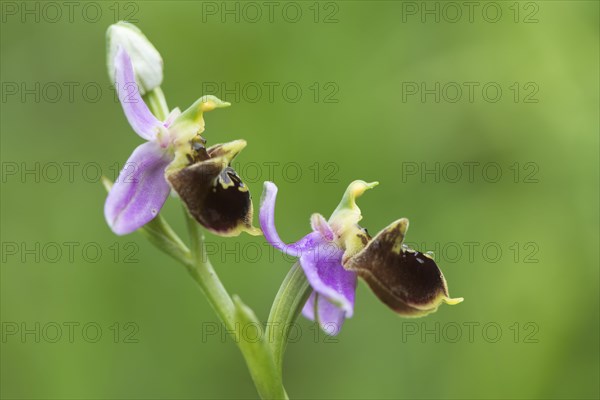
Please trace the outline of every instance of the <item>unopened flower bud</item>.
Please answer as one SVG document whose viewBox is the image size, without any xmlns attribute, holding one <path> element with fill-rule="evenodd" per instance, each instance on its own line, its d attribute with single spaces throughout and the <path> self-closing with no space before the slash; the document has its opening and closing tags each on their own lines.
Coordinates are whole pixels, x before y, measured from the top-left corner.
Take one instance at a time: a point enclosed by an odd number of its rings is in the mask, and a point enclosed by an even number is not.
<svg viewBox="0 0 600 400">
<path fill-rule="evenodd" d="M 115 83 L 115 56 L 119 47 L 123 48 L 127 53 L 131 59 L 135 73 L 135 80 L 142 95 L 161 85 L 163 78 L 163 62 L 160 54 L 157 50 L 141 31 L 135 26 L 127 22 L 121 21 L 110 26 L 107 31 L 107 62 L 108 72 L 112 83 Z"/>
</svg>

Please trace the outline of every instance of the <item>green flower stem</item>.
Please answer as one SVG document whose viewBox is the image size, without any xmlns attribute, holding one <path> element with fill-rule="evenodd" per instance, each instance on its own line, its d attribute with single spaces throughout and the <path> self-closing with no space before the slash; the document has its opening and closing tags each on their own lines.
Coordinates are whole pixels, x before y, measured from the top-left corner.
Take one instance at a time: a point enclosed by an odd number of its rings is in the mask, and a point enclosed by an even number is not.
<svg viewBox="0 0 600 400">
<path fill-rule="evenodd" d="M 258 392 L 262 399 L 287 399 L 287 395 L 283 387 L 280 372 L 277 368 L 270 349 L 265 340 L 261 325 L 252 310 L 243 304 L 237 296 L 232 300 L 218 277 L 206 255 L 204 247 L 204 239 L 197 222 L 185 211 L 191 244 L 192 263 L 186 264 L 188 271 L 201 288 L 209 302 L 229 332 L 235 332 L 234 339 L 239 346 Z M 258 342 L 254 337 L 248 338 L 241 334 L 249 324 L 258 330 Z"/>
<path fill-rule="evenodd" d="M 218 277 L 205 252 L 204 239 L 198 224 L 184 208 L 190 240 L 189 250 L 160 215 L 140 230 L 153 244 L 183 264 L 205 295 L 213 309 L 229 332 L 235 332 L 234 339 L 243 355 L 259 395 L 264 399 L 288 399 L 282 383 L 281 366 L 281 356 L 286 338 L 278 341 L 279 345 L 275 347 L 269 346 L 267 338 L 262 327 L 253 311 L 236 296 L 232 299 Z M 157 118 L 164 120 L 169 113 L 162 89 L 156 88 L 144 96 L 144 100 Z M 276 316 L 292 322 L 299 311 L 294 309 L 295 317 L 290 317 L 290 311 L 285 309 L 288 304 L 284 294 L 281 289 L 276 300 L 279 299 Z M 258 342 L 255 336 L 247 339 L 242 333 L 249 324 L 258 330 Z M 292 285 L 286 293 L 290 293 L 297 285 Z M 275 359 L 273 349 L 279 349 Z"/>
<path fill-rule="evenodd" d="M 192 263 L 191 252 L 173 230 L 160 214 L 158 216 L 139 230 L 153 245 L 180 262 L 184 264 Z"/>
<path fill-rule="evenodd" d="M 279 371 L 282 371 L 283 358 L 291 325 L 295 322 L 302 309 L 310 295 L 311 289 L 300 263 L 296 262 L 292 267 L 282 283 L 273 303 L 268 319 L 266 336 L 270 341 L 275 363 Z"/>
<path fill-rule="evenodd" d="M 233 331 L 235 327 L 234 321 L 235 309 L 234 303 L 219 279 L 210 262 L 205 252 L 204 243 L 204 238 L 200 230 L 196 221 L 190 217 L 188 212 L 184 208 L 191 246 L 191 262 L 184 264 L 189 272 L 205 293 L 215 311 L 221 319 L 229 331 Z"/>
</svg>

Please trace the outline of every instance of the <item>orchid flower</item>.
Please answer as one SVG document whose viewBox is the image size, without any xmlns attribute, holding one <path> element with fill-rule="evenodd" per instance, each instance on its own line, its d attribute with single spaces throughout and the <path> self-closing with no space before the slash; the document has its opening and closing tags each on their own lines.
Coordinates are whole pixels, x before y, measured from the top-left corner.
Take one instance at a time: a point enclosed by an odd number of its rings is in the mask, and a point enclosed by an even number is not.
<svg viewBox="0 0 600 400">
<path fill-rule="evenodd" d="M 243 231 L 257 235 L 259 230 L 252 226 L 252 204 L 249 192 L 237 174 L 230 166 L 231 161 L 245 146 L 247 142 L 240 140 L 205 148 L 205 140 L 201 135 L 205 128 L 203 112 L 231 105 L 213 96 L 203 96 L 182 113 L 177 107 L 162 122 L 154 116 L 140 95 L 132 62 L 127 52 L 121 46 L 116 52 L 113 62 L 115 83 L 119 100 L 128 121 L 134 131 L 147 142 L 140 145 L 134 150 L 109 193 L 104 208 L 105 217 L 112 230 L 119 235 L 131 233 L 146 224 L 158 215 L 172 188 L 177 192 L 194 218 L 211 232 L 226 236 L 236 235 Z"/>
<path fill-rule="evenodd" d="M 397 313 L 404 316 L 422 316 L 436 311 L 441 303 L 454 304 L 461 302 L 462 298 L 450 299 L 445 278 L 430 255 L 413 250 L 403 243 L 408 226 L 408 220 L 404 218 L 395 221 L 372 238 L 357 223 L 363 218 L 355 200 L 367 190 L 376 186 L 378 182 L 368 183 L 358 180 L 349 185 L 339 205 L 327 221 L 321 214 L 313 214 L 310 219 L 312 231 L 294 244 L 285 244 L 280 238 L 274 225 L 274 210 L 278 188 L 273 182 L 265 182 L 259 218 L 266 240 L 274 247 L 285 253 L 298 258 L 307 279 L 313 290 L 302 311 L 304 316 L 317 322 L 326 333 L 333 335 L 338 334 L 344 321 L 353 315 L 357 280 L 359 276 L 364 279 L 379 299 Z"/>
</svg>

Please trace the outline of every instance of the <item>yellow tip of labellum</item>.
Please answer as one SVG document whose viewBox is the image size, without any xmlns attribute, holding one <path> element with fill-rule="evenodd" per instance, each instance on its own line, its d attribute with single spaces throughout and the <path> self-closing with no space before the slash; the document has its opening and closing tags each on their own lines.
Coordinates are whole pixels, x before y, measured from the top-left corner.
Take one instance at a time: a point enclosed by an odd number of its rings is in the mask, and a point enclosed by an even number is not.
<svg viewBox="0 0 600 400">
<path fill-rule="evenodd" d="M 252 236 L 262 236 L 263 234 L 262 230 L 259 228 L 253 226 L 248 228 L 247 227 L 244 231 Z"/>
<path fill-rule="evenodd" d="M 464 299 L 463 297 L 457 298 L 451 298 L 445 297 L 444 299 L 443 297 L 443 302 L 449 305 L 455 305 L 460 303 L 464 301 Z"/>
</svg>

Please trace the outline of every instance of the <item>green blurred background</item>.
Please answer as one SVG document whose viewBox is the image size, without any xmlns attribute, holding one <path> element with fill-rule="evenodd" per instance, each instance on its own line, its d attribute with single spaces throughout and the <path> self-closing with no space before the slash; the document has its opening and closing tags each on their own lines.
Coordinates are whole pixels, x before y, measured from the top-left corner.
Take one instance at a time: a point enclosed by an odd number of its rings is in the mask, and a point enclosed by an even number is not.
<svg viewBox="0 0 600 400">
<path fill-rule="evenodd" d="M 283 240 L 294 241 L 309 231 L 308 216 L 315 211 L 329 216 L 350 180 L 379 180 L 380 186 L 360 198 L 364 226 L 374 233 L 401 216 L 412 220 L 407 240 L 423 250 L 434 250 L 454 296 L 465 296 L 464 304 L 444 307 L 424 319 L 400 319 L 379 302 L 362 281 L 359 285 L 355 315 L 335 339 L 327 339 L 306 320 L 299 321 L 296 341 L 288 346 L 284 378 L 289 395 L 298 398 L 599 398 L 599 350 L 598 239 L 599 5 L 594 1 L 476 2 L 470 22 L 467 6 L 457 3 L 372 1 L 276 3 L 271 21 L 265 3 L 152 1 L 75 3 L 71 18 L 65 5 L 46 9 L 43 2 L 2 2 L 1 49 L 2 266 L 1 271 L 1 394 L 3 398 L 252 398 L 257 395 L 233 340 L 207 334 L 218 319 L 184 269 L 136 234 L 118 238 L 107 228 L 102 211 L 106 194 L 97 179 L 98 170 L 112 178 L 140 140 L 129 127 L 109 85 L 105 64 L 105 29 L 118 19 L 133 19 L 160 51 L 165 62 L 164 91 L 171 107 L 186 107 L 207 90 L 223 84 L 232 91 L 211 91 L 234 106 L 208 114 L 205 136 L 211 144 L 244 137 L 249 144 L 236 163 L 258 203 L 264 180 L 273 178 L 280 188 L 276 220 Z M 208 235 L 213 262 L 226 286 L 265 319 L 280 282 L 293 262 L 267 250 L 263 237 L 218 238 Z M 178 202 L 171 198 L 162 213 L 183 236 L 185 227 Z M 423 83 L 430 89 L 440 82 L 439 96 L 406 93 Z M 469 100 L 466 82 L 475 82 L 474 97 Z M 438 164 L 439 175 L 420 173 Z M 465 163 L 477 163 L 471 180 Z M 501 97 L 492 102 L 496 86 L 502 89 Z M 464 89 L 456 103 L 456 84 Z M 265 85 L 276 86 L 271 99 Z M 257 99 L 256 84 L 265 90 Z M 296 87 L 303 91 L 294 103 Z M 456 183 L 456 163 L 462 167 Z"/>
</svg>

